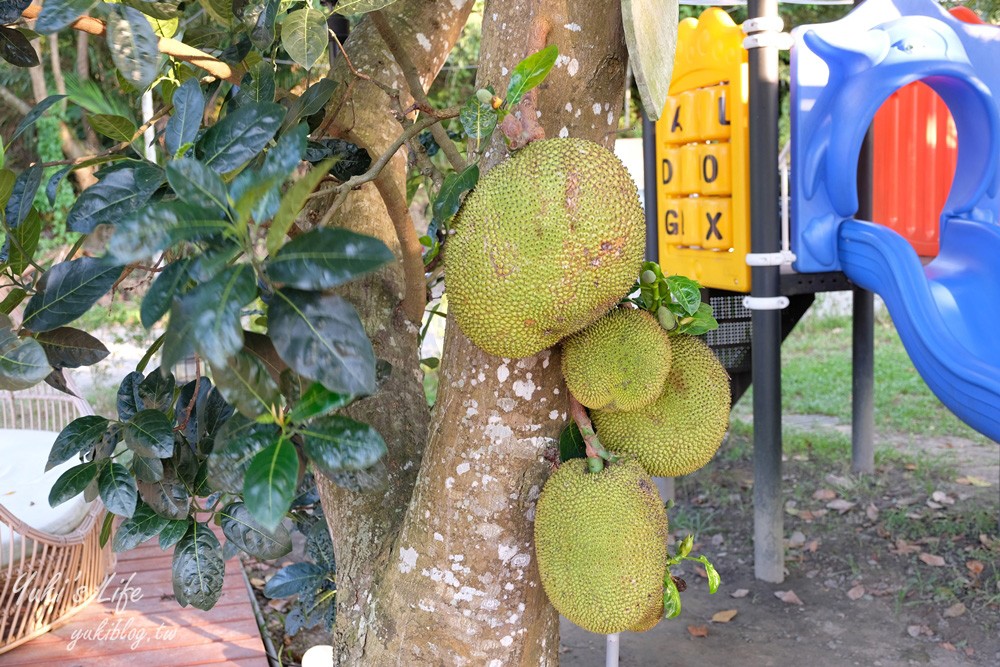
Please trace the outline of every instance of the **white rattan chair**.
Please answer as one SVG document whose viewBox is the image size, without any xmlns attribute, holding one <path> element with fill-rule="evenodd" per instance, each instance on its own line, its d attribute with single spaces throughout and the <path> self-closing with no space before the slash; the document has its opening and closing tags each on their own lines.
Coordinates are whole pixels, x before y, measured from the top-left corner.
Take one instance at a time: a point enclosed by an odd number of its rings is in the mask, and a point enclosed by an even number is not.
<svg viewBox="0 0 1000 667">
<path fill-rule="evenodd" d="M 109 546 L 99 547 L 99 536 L 105 512 L 101 502 L 92 502 L 78 526 L 64 534 L 54 534 L 34 528 L 12 514 L 4 505 L 0 494 L 0 531 L 6 535 L 0 567 L 0 654 L 13 648 L 58 626 L 96 597 L 106 576 L 114 565 L 115 557 Z M 57 391 L 44 384 L 21 392 L 0 392 L 0 429 L 47 431 L 57 432 L 77 417 L 94 414 L 86 401 Z"/>
</svg>

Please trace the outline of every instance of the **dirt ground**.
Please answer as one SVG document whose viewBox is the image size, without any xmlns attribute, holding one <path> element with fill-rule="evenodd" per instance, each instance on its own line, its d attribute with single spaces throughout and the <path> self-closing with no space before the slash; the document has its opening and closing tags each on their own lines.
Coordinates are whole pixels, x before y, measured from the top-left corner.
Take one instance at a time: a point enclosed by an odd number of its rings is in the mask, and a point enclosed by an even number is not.
<svg viewBox="0 0 1000 667">
<path fill-rule="evenodd" d="M 951 438 L 883 437 L 877 445 L 896 455 L 879 455 L 876 475 L 864 479 L 849 473 L 849 457 L 810 443 L 808 433 L 846 433 L 845 428 L 829 418 L 786 416 L 786 425 L 801 429 L 795 445 L 786 434 L 784 481 L 787 577 L 780 585 L 754 580 L 752 536 L 752 474 L 748 428 L 730 438 L 711 465 L 677 482 L 676 504 L 669 512 L 672 532 L 678 539 L 691 532 L 697 536 L 694 554 L 706 554 L 722 576 L 721 589 L 709 596 L 705 577 L 691 564 L 671 571 L 686 580 L 681 617 L 663 621 L 649 633 L 622 633 L 619 664 L 623 667 L 789 667 L 860 667 L 1000 665 L 1000 444 Z M 285 638 L 282 628 L 287 600 L 268 601 L 259 590 L 278 567 L 302 558 L 302 537 L 295 532 L 295 551 L 277 563 L 244 561 L 276 647 L 282 648 L 283 665 L 294 665 L 304 649 L 328 640 L 322 628 Z M 606 638 L 583 631 L 563 619 L 561 645 L 563 667 L 604 667 Z M 729 612 L 730 620 L 711 620 L 718 612 Z"/>
<path fill-rule="evenodd" d="M 1000 517 L 1000 445 L 954 439 L 906 438 L 883 439 L 880 444 L 915 456 L 881 461 L 874 480 L 859 480 L 848 472 L 849 461 L 838 464 L 807 452 L 786 458 L 783 471 L 785 492 L 786 580 L 778 585 L 754 580 L 752 560 L 752 470 L 747 456 L 721 461 L 677 486 L 677 504 L 669 513 L 673 522 L 687 524 L 678 536 L 700 526 L 695 553 L 706 553 L 724 579 L 716 595 L 708 595 L 706 581 L 689 566 L 682 575 L 688 585 L 680 618 L 665 620 L 650 632 L 621 634 L 620 665 L 665 667 L 716 666 L 764 667 L 809 666 L 1000 665 L 1000 541 L 997 528 Z M 563 667 L 604 667 L 605 637 L 585 632 L 564 620 L 562 627 Z M 815 419 L 793 418 L 785 421 L 815 429 Z M 711 620 L 714 614 L 728 611 L 730 619 Z"/>
</svg>

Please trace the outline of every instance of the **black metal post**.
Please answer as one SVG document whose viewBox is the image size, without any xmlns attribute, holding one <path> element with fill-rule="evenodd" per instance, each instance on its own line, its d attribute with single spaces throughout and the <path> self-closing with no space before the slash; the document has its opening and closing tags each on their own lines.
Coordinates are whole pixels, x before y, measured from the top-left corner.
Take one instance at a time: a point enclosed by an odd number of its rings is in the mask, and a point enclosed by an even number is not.
<svg viewBox="0 0 1000 667">
<path fill-rule="evenodd" d="M 874 294 L 856 286 L 853 290 L 852 345 L 852 471 L 860 473 L 874 473 L 874 409 L 873 405 L 874 375 Z M 857 176 L 859 202 L 858 219 L 872 220 L 873 160 L 872 132 L 869 128 L 860 153 Z"/>
<path fill-rule="evenodd" d="M 781 311 L 776 309 L 755 309 L 752 313 L 752 359 L 754 455 L 754 576 L 764 581 L 780 583 L 784 576 L 783 511 L 781 496 L 781 466 L 782 444 L 781 421 Z M 749 116 L 751 251 L 755 253 L 775 253 L 780 251 L 778 163 L 778 55 L 776 47 L 767 46 L 749 49 Z M 772 298 L 780 295 L 779 266 L 752 267 L 752 297 Z M 749 19 L 778 16 L 777 0 L 748 0 Z"/>
<path fill-rule="evenodd" d="M 642 116 L 642 135 L 644 174 L 644 199 L 646 230 L 646 250 L 645 254 L 647 261 L 659 261 L 658 238 L 658 211 L 657 192 L 659 173 L 656 157 L 656 126 L 643 109 Z"/>
</svg>

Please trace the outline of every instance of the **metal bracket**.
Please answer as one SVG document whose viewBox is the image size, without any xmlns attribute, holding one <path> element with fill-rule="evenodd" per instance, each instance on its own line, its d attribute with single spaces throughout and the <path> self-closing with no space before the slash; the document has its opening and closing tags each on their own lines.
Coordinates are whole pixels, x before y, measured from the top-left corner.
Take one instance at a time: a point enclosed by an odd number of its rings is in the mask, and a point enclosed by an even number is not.
<svg viewBox="0 0 1000 667">
<path fill-rule="evenodd" d="M 782 250 L 782 251 L 771 253 L 747 253 L 745 261 L 748 266 L 775 266 L 790 265 L 797 259 L 795 254 L 790 251 Z"/>
<path fill-rule="evenodd" d="M 744 49 L 773 47 L 782 50 L 790 50 L 794 44 L 794 39 L 790 34 L 781 32 L 759 32 L 744 38 L 743 43 Z"/>
<path fill-rule="evenodd" d="M 786 308 L 790 303 L 788 297 L 784 296 L 768 297 L 763 297 L 743 296 L 742 305 L 749 310 L 780 310 Z"/>
<path fill-rule="evenodd" d="M 784 27 L 783 19 L 779 16 L 765 16 L 746 20 L 740 25 L 745 34 L 750 34 L 756 32 L 781 32 Z"/>
</svg>

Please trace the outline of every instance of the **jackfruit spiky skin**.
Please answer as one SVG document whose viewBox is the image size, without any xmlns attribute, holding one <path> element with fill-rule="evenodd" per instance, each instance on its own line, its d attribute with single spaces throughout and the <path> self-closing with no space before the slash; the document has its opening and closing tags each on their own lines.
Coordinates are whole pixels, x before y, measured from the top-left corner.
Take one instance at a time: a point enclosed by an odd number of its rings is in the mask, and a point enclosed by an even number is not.
<svg viewBox="0 0 1000 667">
<path fill-rule="evenodd" d="M 635 460 L 627 459 L 608 465 L 599 473 L 588 473 L 586 459 L 571 459 L 560 466 L 546 482 L 537 504 L 534 529 L 536 555 L 542 585 L 552 605 L 569 620 L 588 631 L 606 634 L 623 631 L 648 621 L 658 605 L 662 609 L 663 581 L 666 571 L 667 516 L 656 486 Z"/>
<path fill-rule="evenodd" d="M 565 340 L 563 344 L 562 369 L 567 386 L 573 396 L 587 408 L 631 411 L 644 407 L 659 397 L 670 369 L 671 353 L 670 338 L 654 317 L 644 310 L 621 308 L 611 312 L 583 330 Z"/>
<path fill-rule="evenodd" d="M 445 242 L 446 287 L 450 309 L 463 333 L 482 350 L 501 357 L 521 358 L 533 355 L 587 326 L 613 307 L 630 288 L 641 269 L 645 242 L 645 224 L 635 185 L 624 166 L 612 152 L 587 140 L 561 138 L 533 142 L 487 173 L 468 196 L 455 219 L 453 235 Z"/>
<path fill-rule="evenodd" d="M 650 475 L 671 477 L 688 474 L 702 467 L 715 455 L 728 427 L 731 397 L 728 374 L 709 347 L 698 338 L 682 335 L 671 338 L 671 368 L 662 393 L 652 404 L 633 412 L 594 410 L 590 416 L 605 448 L 617 453 L 634 455 Z"/>
<path fill-rule="evenodd" d="M 644 632 L 649 630 L 656 626 L 662 618 L 664 613 L 664 606 L 661 598 L 658 604 L 650 608 L 646 616 L 641 619 L 637 624 L 630 627 L 628 631 L 635 632 Z"/>
</svg>

